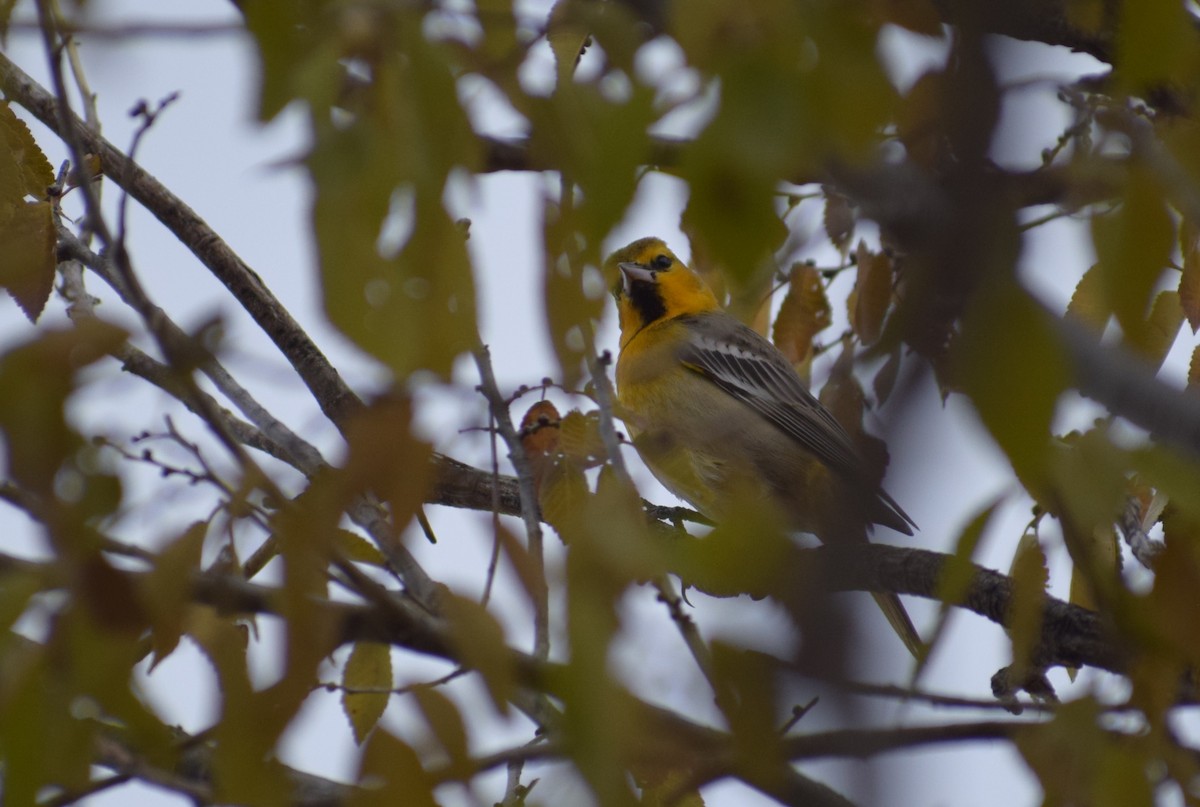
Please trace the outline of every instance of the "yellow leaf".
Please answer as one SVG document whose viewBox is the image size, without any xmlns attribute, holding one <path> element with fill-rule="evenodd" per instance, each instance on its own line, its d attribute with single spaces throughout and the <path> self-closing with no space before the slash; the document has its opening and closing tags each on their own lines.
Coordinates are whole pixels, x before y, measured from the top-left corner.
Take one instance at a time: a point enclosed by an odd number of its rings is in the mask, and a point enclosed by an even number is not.
<svg viewBox="0 0 1200 807">
<path fill-rule="evenodd" d="M 386 560 L 378 548 L 360 534 L 339 527 L 335 532 L 334 541 L 334 546 L 346 559 L 379 567 L 386 566 Z"/>
<path fill-rule="evenodd" d="M 4 204 L 22 202 L 28 195 L 40 200 L 47 200 L 47 191 L 55 180 L 53 168 L 35 141 L 27 125 L 12 110 L 10 103 L 6 101 L 0 104 L 0 210 Z"/>
<path fill-rule="evenodd" d="M 349 720 L 358 744 L 363 743 L 385 711 L 393 684 L 393 673 L 389 645 L 373 642 L 359 642 L 354 644 L 352 651 L 343 671 L 342 684 L 344 688 L 342 696 L 342 707 Z"/>
</svg>

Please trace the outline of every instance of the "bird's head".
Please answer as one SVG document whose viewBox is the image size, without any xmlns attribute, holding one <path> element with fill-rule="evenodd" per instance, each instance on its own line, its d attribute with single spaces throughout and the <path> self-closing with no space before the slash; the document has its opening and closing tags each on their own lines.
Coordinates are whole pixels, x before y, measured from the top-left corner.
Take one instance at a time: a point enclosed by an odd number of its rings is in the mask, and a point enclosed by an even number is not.
<svg viewBox="0 0 1200 807">
<path fill-rule="evenodd" d="M 617 302 L 623 345 L 640 330 L 656 322 L 688 314 L 695 314 L 720 308 L 719 302 L 704 280 L 680 261 L 661 239 L 650 237 L 639 239 L 611 254 L 604 267 L 608 276 L 619 275 L 613 292 Z"/>
</svg>

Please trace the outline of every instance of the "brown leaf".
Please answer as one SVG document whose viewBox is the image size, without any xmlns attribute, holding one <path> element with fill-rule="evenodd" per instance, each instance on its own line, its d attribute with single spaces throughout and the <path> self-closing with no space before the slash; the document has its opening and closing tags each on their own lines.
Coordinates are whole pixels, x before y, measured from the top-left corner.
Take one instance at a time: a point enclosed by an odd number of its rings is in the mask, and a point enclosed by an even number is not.
<svg viewBox="0 0 1200 807">
<path fill-rule="evenodd" d="M 1197 346 L 1193 351 L 1189 366 L 1187 388 L 1192 391 L 1196 391 L 1200 390 L 1200 346 Z"/>
<path fill-rule="evenodd" d="M 1077 285 L 1066 310 L 1066 315 L 1079 320 L 1099 331 L 1103 331 L 1112 313 L 1106 295 L 1104 278 L 1098 264 L 1094 264 L 1084 274 Z"/>
<path fill-rule="evenodd" d="M 1178 289 L 1180 304 L 1194 334 L 1200 329 L 1200 235 L 1192 225 L 1185 221 L 1180 228 L 1180 246 L 1182 257 L 1182 269 Z"/>
<path fill-rule="evenodd" d="M 866 247 L 865 243 L 860 241 L 856 251 L 857 265 L 856 297 L 850 319 L 855 331 L 864 345 L 874 344 L 878 340 L 892 297 L 893 265 L 891 257 L 883 253 L 874 253 Z"/>
<path fill-rule="evenodd" d="M 800 364 L 810 357 L 814 336 L 831 324 L 831 308 L 818 270 L 811 265 L 798 263 L 793 266 L 789 286 L 774 324 L 773 341 L 792 364 Z"/>
</svg>

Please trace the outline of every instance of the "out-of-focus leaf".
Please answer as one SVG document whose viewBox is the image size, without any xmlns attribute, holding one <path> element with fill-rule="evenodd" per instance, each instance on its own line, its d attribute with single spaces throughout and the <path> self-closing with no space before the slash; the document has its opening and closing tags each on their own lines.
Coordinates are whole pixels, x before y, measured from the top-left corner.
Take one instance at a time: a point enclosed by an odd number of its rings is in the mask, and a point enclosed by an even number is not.
<svg viewBox="0 0 1200 807">
<path fill-rule="evenodd" d="M 1113 312 L 1126 335 L 1134 340 L 1144 331 L 1146 312 L 1152 291 L 1168 263 L 1175 240 L 1175 226 L 1168 212 L 1162 188 L 1145 170 L 1133 170 L 1130 175 L 1121 206 L 1112 214 L 1092 217 L 1091 230 L 1108 306 Z"/>
<path fill-rule="evenodd" d="M 956 539 L 952 555 L 944 564 L 942 577 L 938 584 L 936 599 L 940 602 L 938 618 L 932 633 L 927 639 L 928 652 L 916 663 L 912 677 L 914 684 L 932 656 L 945 629 L 954 604 L 961 603 L 965 599 L 974 571 L 972 560 L 977 548 L 999 505 L 999 501 L 991 503 L 978 512 L 963 528 Z"/>
<path fill-rule="evenodd" d="M 852 326 L 864 345 L 874 344 L 879 338 L 892 295 L 893 267 L 891 257 L 883 253 L 874 253 L 866 247 L 865 243 L 860 241 L 856 251 L 857 275 L 853 310 L 849 312 Z"/>
<path fill-rule="evenodd" d="M 880 405 L 884 404 L 889 398 L 897 380 L 901 361 L 900 347 L 896 347 L 891 353 L 883 365 L 876 374 L 873 381 L 873 390 L 876 401 Z"/>
<path fill-rule="evenodd" d="M 319 38 L 332 32 L 322 19 L 322 7 L 328 5 L 320 0 L 302 0 L 282 4 L 261 0 L 244 0 L 240 5 L 248 30 L 254 37 L 260 64 L 259 116 L 262 121 L 272 120 L 292 99 L 305 95 L 300 76 L 311 78 L 318 72 L 325 73 L 331 92 L 338 53 L 333 41 L 323 46 Z M 317 71 L 318 63 L 324 69 Z"/>
<path fill-rule="evenodd" d="M 1181 305 L 1179 292 L 1173 290 L 1161 292 L 1156 296 L 1144 328 L 1135 337 L 1130 339 L 1130 346 L 1139 354 L 1145 358 L 1150 365 L 1156 369 L 1161 366 L 1177 337 L 1184 322 L 1184 312 Z"/>
<path fill-rule="evenodd" d="M 819 272 L 811 265 L 798 263 L 793 266 L 787 292 L 783 300 L 773 328 L 773 341 L 791 363 L 798 364 L 807 360 L 812 352 L 812 344 L 814 336 L 831 324 L 831 309 Z"/>
<path fill-rule="evenodd" d="M 1050 426 L 1060 394 L 1068 382 L 1068 361 L 1044 310 L 1013 282 L 1002 281 L 976 294 L 965 316 L 961 336 L 951 356 L 953 376 L 970 397 L 986 427 L 1007 456 L 1022 483 L 1033 492 L 1043 483 L 1046 472 L 1046 456 L 1050 446 Z"/>
<path fill-rule="evenodd" d="M 393 676 L 390 645 L 374 642 L 356 642 L 353 647 L 344 669 L 342 679 L 342 707 L 352 727 L 356 741 L 361 746 L 386 710 L 393 685 Z"/>
<path fill-rule="evenodd" d="M 1172 0 L 1126 0 L 1121 6 L 1120 24 L 1116 26 L 1116 49 L 1120 56 L 1120 69 L 1113 74 L 1121 88 L 1136 94 L 1157 85 L 1168 84 L 1194 74 L 1197 63 L 1197 55 L 1189 29 L 1192 21 L 1184 6 Z"/>
<path fill-rule="evenodd" d="M 945 92 L 945 75 L 940 71 L 930 71 L 923 74 L 911 87 L 899 106 L 896 122 L 898 136 L 909 157 L 916 165 L 929 169 L 935 168 L 947 146 L 944 133 L 945 127 L 941 119 L 943 107 L 942 99 Z"/>
<path fill-rule="evenodd" d="M 1084 274 L 1075 288 L 1066 311 L 1066 316 L 1078 319 L 1100 332 L 1103 331 L 1112 313 L 1105 291 L 1105 280 L 1099 264 L 1094 264 Z"/>
<path fill-rule="evenodd" d="M 730 491 L 734 504 L 728 517 L 703 538 L 672 541 L 669 545 L 671 570 L 688 586 L 714 597 L 731 597 L 746 594 L 759 598 L 775 593 L 782 594 L 793 581 L 784 577 L 788 569 L 796 566 L 791 560 L 795 548 L 787 536 L 786 523 L 781 514 L 748 496 L 739 498 L 734 491 Z"/>
<path fill-rule="evenodd" d="M 407 397 L 386 396 L 355 413 L 347 425 L 348 454 L 344 467 L 344 483 L 348 497 L 359 493 L 374 492 L 389 503 L 394 524 L 400 529 L 411 519 L 424 500 L 429 484 L 431 447 L 412 435 L 412 403 Z"/>
<path fill-rule="evenodd" d="M 379 567 L 386 566 L 386 560 L 378 548 L 360 534 L 340 528 L 335 532 L 334 545 L 341 555 L 349 560 Z"/>
<path fill-rule="evenodd" d="M 1133 807 L 1150 807 L 1154 804 L 1153 791 L 1146 774 L 1150 764 L 1144 742 L 1107 737 L 1100 723 L 1100 713 L 1095 700 L 1089 696 L 1061 705 L 1049 722 L 1016 736 L 1016 745 L 1044 789 L 1046 805 L 1086 804 L 1107 807 L 1126 805 Z"/>
<path fill-rule="evenodd" d="M 825 185 L 822 189 L 825 204 L 823 210 L 823 225 L 832 244 L 844 253 L 847 249 L 853 236 L 856 220 L 854 211 L 847 197 Z"/>
<path fill-rule="evenodd" d="M 561 88 L 572 82 L 576 66 L 589 39 L 590 31 L 579 22 L 572 13 L 575 6 L 580 5 L 574 0 L 557 0 L 549 13 L 549 22 L 546 36 L 554 57 L 556 69 L 557 87 Z"/>
<path fill-rule="evenodd" d="M 719 704 L 722 708 L 734 738 L 734 752 L 739 760 L 739 766 L 751 771 L 757 770 L 764 774 L 777 769 L 787 761 L 780 743 L 781 736 L 778 730 L 778 716 L 782 710 L 779 703 L 776 663 L 766 656 L 715 642 L 712 646 L 714 676 L 719 683 L 733 693 L 733 697 Z"/>
<path fill-rule="evenodd" d="M 1187 385 L 1189 390 L 1193 390 L 1200 389 L 1200 346 L 1197 346 L 1193 351 L 1191 359 L 1189 363 L 1189 368 Z"/>
<path fill-rule="evenodd" d="M 74 376 L 77 370 L 95 361 L 121 344 L 125 337 L 123 330 L 96 320 L 84 320 L 69 330 L 46 331 L 0 356 L 0 389 L 21 390 L 21 395 L 0 395 L 0 425 L 8 450 L 8 472 L 17 483 L 39 494 L 52 495 L 54 477 L 66 458 L 81 445 L 80 437 L 65 423 L 63 407 L 74 386 Z"/>
<path fill-rule="evenodd" d="M 1115 580 L 1120 568 L 1120 545 L 1114 525 L 1096 527 L 1091 534 L 1091 541 L 1085 551 L 1092 560 L 1097 571 L 1103 574 L 1111 574 Z M 1068 602 L 1094 611 L 1097 607 L 1097 603 L 1087 574 L 1082 572 L 1079 566 L 1072 566 Z M 1079 669 L 1072 667 L 1068 667 L 1066 671 L 1073 682 Z"/>
<path fill-rule="evenodd" d="M 943 35 L 942 20 L 933 3 L 928 0 L 872 0 L 871 5 L 873 11 L 882 21 L 898 25 L 916 33 L 937 37 Z"/>
<path fill-rule="evenodd" d="M 265 705 L 261 697 L 257 697 L 251 685 L 246 662 L 247 634 L 245 628 L 207 608 L 193 608 L 187 614 L 187 632 L 216 669 L 221 699 L 221 712 L 213 733 L 214 741 L 213 769 L 216 795 L 222 802 L 255 803 L 269 805 L 283 805 L 288 786 L 279 765 L 269 755 L 282 728 L 279 715 Z"/>
<path fill-rule="evenodd" d="M 419 687 L 413 690 L 412 694 L 427 724 L 449 758 L 449 776 L 465 781 L 469 780 L 474 772 L 470 759 L 467 733 L 465 724 L 457 706 L 445 695 L 434 687 Z"/>
<path fill-rule="evenodd" d="M 150 671 L 174 651 L 184 630 L 185 614 L 191 603 L 190 576 L 200 570 L 201 555 L 208 528 L 207 522 L 196 522 L 157 553 L 153 571 L 142 579 L 141 594 L 152 623 L 153 660 Z"/>
<path fill-rule="evenodd" d="M 1008 632 L 1012 640 L 1013 666 L 1015 670 L 1028 671 L 1033 652 L 1041 637 L 1045 594 L 1049 577 L 1045 555 L 1035 535 L 1027 532 L 1019 543 L 1012 561 L 1010 574 L 1013 581 L 1013 592 L 1009 616 Z M 1023 678 L 1020 672 L 1013 672 L 1017 681 Z"/>
<path fill-rule="evenodd" d="M 515 690 L 516 682 L 512 656 L 507 645 L 502 627 L 486 608 L 478 603 L 444 591 L 442 597 L 444 612 L 456 651 L 463 664 L 478 671 L 482 677 L 497 711 L 503 714 L 508 714 L 508 703 Z"/>
<path fill-rule="evenodd" d="M 1179 301 L 1194 334 L 1200 329 L 1200 233 L 1197 233 L 1195 226 L 1185 220 L 1180 227 L 1180 248 L 1182 256 L 1182 269 L 1178 287 Z"/>
<path fill-rule="evenodd" d="M 348 807 L 395 807 L 400 804 L 406 807 L 439 807 L 433 796 L 433 783 L 413 748 L 382 728 L 372 734 L 361 758 L 358 777 L 359 788 L 347 800 Z"/>
</svg>

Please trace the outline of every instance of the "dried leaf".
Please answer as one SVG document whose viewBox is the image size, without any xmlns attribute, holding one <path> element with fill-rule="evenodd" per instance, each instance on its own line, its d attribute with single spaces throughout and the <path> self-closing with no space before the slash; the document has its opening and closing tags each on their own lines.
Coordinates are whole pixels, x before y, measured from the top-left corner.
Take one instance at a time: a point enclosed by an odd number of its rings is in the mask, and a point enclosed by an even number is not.
<svg viewBox="0 0 1200 807">
<path fill-rule="evenodd" d="M 1200 235 L 1192 225 L 1185 221 L 1180 228 L 1180 248 L 1182 256 L 1182 269 L 1178 288 L 1179 300 L 1186 318 L 1194 334 L 1200 329 Z"/>
<path fill-rule="evenodd" d="M 1200 390 L 1200 346 L 1197 346 L 1193 351 L 1189 366 L 1187 385 L 1188 389 L 1194 391 Z"/>
<path fill-rule="evenodd" d="M 851 325 L 864 345 L 874 344 L 879 338 L 892 296 L 893 266 L 891 257 L 883 253 L 871 252 L 861 240 L 856 250 L 857 268 L 856 295 L 853 309 L 850 313 Z"/>
<path fill-rule="evenodd" d="M 805 362 L 811 356 L 813 337 L 831 324 L 831 309 L 819 272 L 811 265 L 798 263 L 793 266 L 789 286 L 774 324 L 773 342 L 793 365 Z"/>
</svg>

